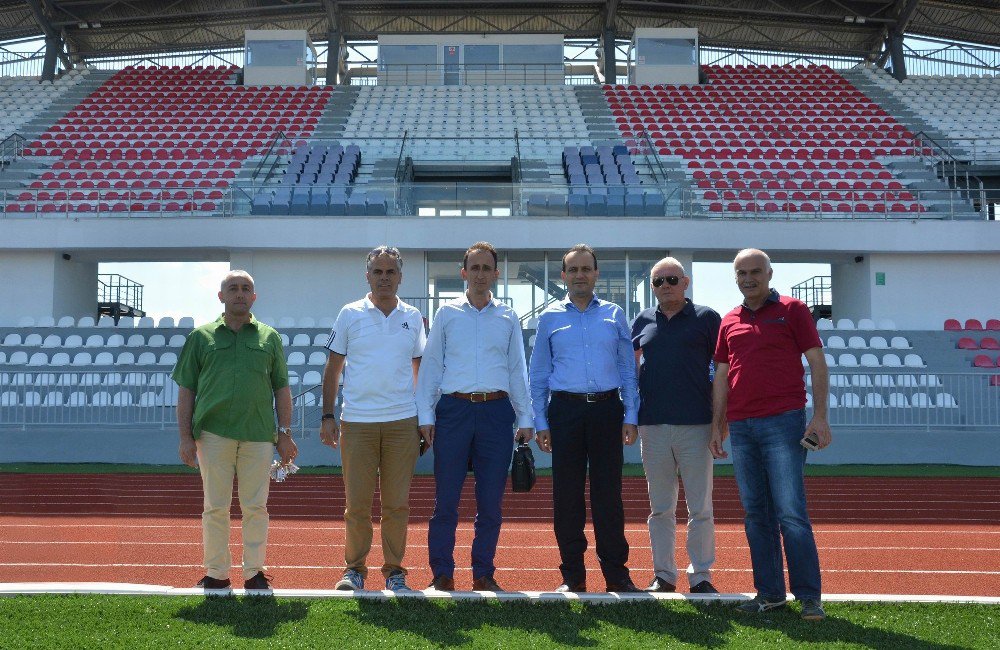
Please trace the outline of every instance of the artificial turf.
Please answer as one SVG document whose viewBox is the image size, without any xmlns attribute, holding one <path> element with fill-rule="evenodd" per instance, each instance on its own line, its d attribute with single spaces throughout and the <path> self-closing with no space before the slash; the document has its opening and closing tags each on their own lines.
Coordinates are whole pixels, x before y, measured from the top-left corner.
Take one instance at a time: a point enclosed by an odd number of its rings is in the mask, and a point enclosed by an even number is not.
<svg viewBox="0 0 1000 650">
<path fill-rule="evenodd" d="M 896 648 L 910 650 L 995 649 L 1000 633 L 1000 606 L 963 604 L 907 604 L 827 603 L 828 619 L 820 623 L 799 620 L 796 605 L 757 617 L 737 613 L 731 604 L 694 604 L 682 601 L 604 605 L 573 603 L 510 602 L 459 602 L 413 599 L 402 600 L 162 597 L 158 596 L 39 595 L 0 598 L 0 648 L 162 648 L 169 647 L 254 648 L 423 648 L 453 646 L 506 648 L 590 647 L 613 648 Z"/>
</svg>

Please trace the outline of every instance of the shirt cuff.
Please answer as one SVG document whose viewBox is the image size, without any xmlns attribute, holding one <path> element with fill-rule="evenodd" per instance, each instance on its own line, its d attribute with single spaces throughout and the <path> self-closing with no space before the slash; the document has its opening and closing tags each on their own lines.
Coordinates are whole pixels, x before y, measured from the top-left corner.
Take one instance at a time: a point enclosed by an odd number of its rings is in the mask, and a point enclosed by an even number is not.
<svg viewBox="0 0 1000 650">
<path fill-rule="evenodd" d="M 435 424 L 435 414 L 433 410 L 428 411 L 423 409 L 418 409 L 418 426 L 433 425 Z"/>
<path fill-rule="evenodd" d="M 536 432 L 539 431 L 548 430 L 549 426 L 546 417 L 542 416 L 536 416 L 534 419 L 535 428 Z"/>
<path fill-rule="evenodd" d="M 633 412 L 625 411 L 623 423 L 638 426 L 638 415 L 637 411 L 631 411 Z"/>
<path fill-rule="evenodd" d="M 534 428 L 535 424 L 532 415 L 526 415 L 518 418 L 518 428 Z"/>
</svg>

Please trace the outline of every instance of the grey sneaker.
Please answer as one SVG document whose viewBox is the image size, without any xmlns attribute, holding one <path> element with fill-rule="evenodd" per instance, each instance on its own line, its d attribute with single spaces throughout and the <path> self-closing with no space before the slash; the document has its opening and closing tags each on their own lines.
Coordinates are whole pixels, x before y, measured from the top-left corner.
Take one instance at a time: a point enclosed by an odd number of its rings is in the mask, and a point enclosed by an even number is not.
<svg viewBox="0 0 1000 650">
<path fill-rule="evenodd" d="M 785 607 L 787 601 L 783 600 L 773 600 L 761 595 L 757 595 L 756 597 L 737 606 L 736 610 L 743 613 L 754 614 L 758 614 Z"/>
<path fill-rule="evenodd" d="M 361 573 L 353 569 L 349 569 L 345 571 L 341 580 L 336 583 L 335 588 L 337 590 L 347 591 L 364 590 L 364 578 Z"/>
<path fill-rule="evenodd" d="M 395 592 L 412 591 L 406 583 L 405 575 L 402 571 L 397 569 L 388 576 L 385 583 L 386 589 Z"/>
<path fill-rule="evenodd" d="M 819 599 L 806 599 L 802 601 L 801 614 L 801 618 L 805 620 L 815 621 L 824 620 L 826 616 L 825 612 Z"/>
</svg>

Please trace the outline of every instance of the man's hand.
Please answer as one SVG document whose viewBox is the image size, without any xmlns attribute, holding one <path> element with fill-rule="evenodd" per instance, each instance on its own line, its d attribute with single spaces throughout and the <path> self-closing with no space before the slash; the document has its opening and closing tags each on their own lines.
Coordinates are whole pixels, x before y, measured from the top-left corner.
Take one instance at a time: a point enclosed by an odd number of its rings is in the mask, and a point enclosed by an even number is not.
<svg viewBox="0 0 1000 650">
<path fill-rule="evenodd" d="M 551 453 L 552 450 L 551 445 L 551 437 L 550 430 L 546 429 L 537 431 L 535 435 L 537 444 L 540 450 L 547 453 Z"/>
<path fill-rule="evenodd" d="M 638 437 L 638 430 L 636 425 L 625 423 L 622 427 L 622 437 L 624 445 L 633 445 Z"/>
<path fill-rule="evenodd" d="M 324 444 L 334 449 L 338 448 L 340 436 L 340 427 L 335 419 L 329 418 L 321 421 L 320 441 Z"/>
<path fill-rule="evenodd" d="M 279 434 L 276 446 L 277 451 L 282 464 L 287 464 L 295 460 L 297 453 L 297 446 L 290 435 Z"/>
<path fill-rule="evenodd" d="M 515 442 L 519 444 L 528 442 L 533 438 L 534 430 L 533 428 L 518 428 L 516 431 L 514 436 Z"/>
<path fill-rule="evenodd" d="M 719 459 L 728 458 L 728 454 L 723 447 L 723 443 L 728 436 L 728 423 L 724 421 L 720 423 L 713 423 L 712 428 L 712 433 L 709 445 L 710 451 L 714 458 Z"/>
<path fill-rule="evenodd" d="M 425 440 L 426 444 L 426 448 L 430 448 L 433 446 L 433 442 L 435 434 L 435 425 L 420 425 L 419 430 L 420 436 Z"/>
<path fill-rule="evenodd" d="M 179 456 L 183 463 L 193 468 L 197 468 L 197 448 L 196 443 L 193 437 L 189 435 L 181 437 L 179 447 Z"/>
<path fill-rule="evenodd" d="M 818 441 L 818 449 L 823 449 L 830 445 L 832 441 L 832 433 L 827 419 L 816 415 L 814 415 L 807 426 L 806 431 L 806 435 L 813 433 Z"/>
</svg>

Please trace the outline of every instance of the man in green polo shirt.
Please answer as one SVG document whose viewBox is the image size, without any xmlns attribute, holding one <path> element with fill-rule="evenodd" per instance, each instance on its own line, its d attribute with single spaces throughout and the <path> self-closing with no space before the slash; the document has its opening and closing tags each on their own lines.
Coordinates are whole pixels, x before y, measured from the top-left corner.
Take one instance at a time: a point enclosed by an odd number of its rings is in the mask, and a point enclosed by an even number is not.
<svg viewBox="0 0 1000 650">
<path fill-rule="evenodd" d="M 179 386 L 177 411 L 180 437 L 179 452 L 182 462 L 200 469 L 204 491 L 203 532 L 205 575 L 197 585 L 208 590 L 229 589 L 232 559 L 229 551 L 230 515 L 234 475 L 237 480 L 242 522 L 244 588 L 256 592 L 271 588 L 263 567 L 268 525 L 267 503 L 270 470 L 275 446 L 283 464 L 292 461 L 298 453 L 290 431 L 292 404 L 287 368 L 280 336 L 274 329 L 256 320 L 250 310 L 256 298 L 253 279 L 246 271 L 233 270 L 224 277 L 218 297 L 225 311 L 216 321 L 197 328 L 189 334 L 172 376 Z M 275 410 L 279 426 L 275 429 Z"/>
</svg>

